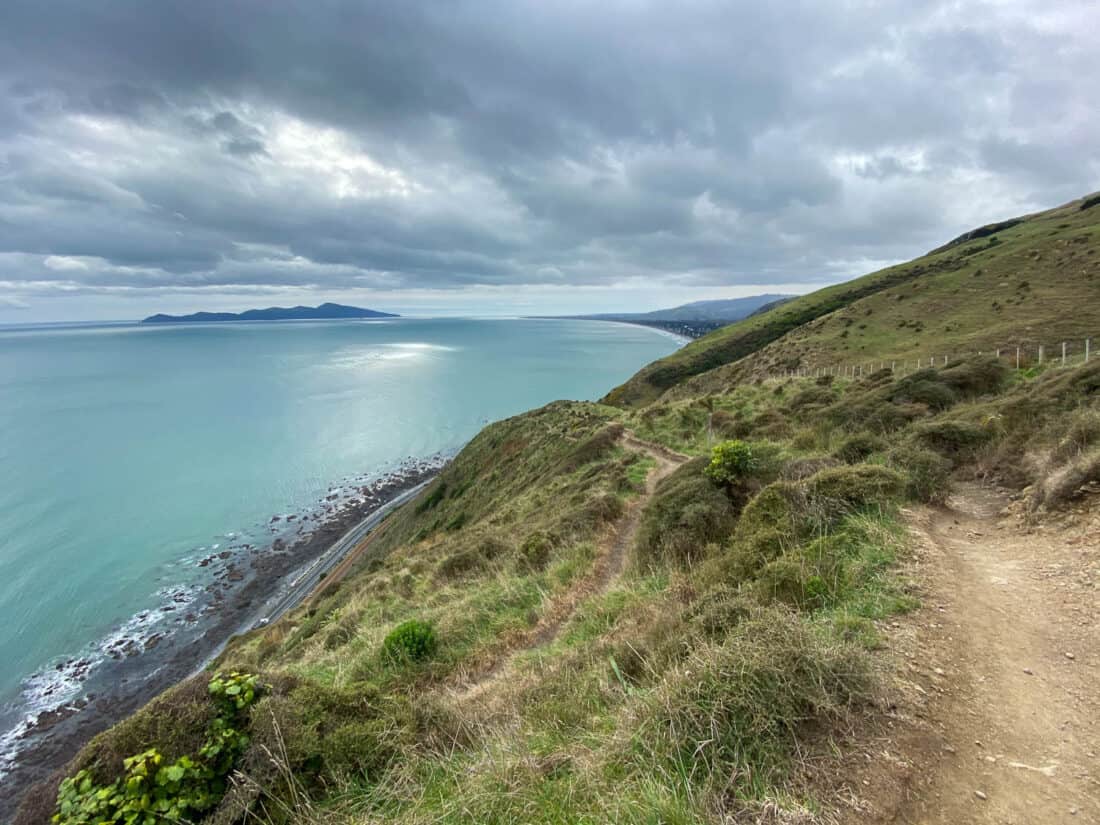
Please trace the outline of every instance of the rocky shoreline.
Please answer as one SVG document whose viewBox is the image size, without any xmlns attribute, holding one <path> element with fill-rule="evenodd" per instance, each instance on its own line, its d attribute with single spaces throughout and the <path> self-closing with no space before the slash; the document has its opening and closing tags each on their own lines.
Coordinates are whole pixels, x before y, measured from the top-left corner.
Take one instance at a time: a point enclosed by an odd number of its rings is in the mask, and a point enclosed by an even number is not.
<svg viewBox="0 0 1100 825">
<path fill-rule="evenodd" d="M 448 458 L 440 454 L 427 459 L 409 459 L 390 473 L 374 480 L 351 479 L 332 489 L 313 507 L 305 512 L 273 515 L 264 528 L 268 538 L 213 547 L 196 558 L 184 560 L 198 573 L 196 581 L 159 590 L 164 602 L 157 608 L 138 613 L 109 637 L 92 646 L 87 653 L 60 661 L 27 680 L 39 700 L 51 705 L 27 717 L 0 741 L 7 754 L 0 754 L 0 821 L 9 821 L 20 798 L 38 783 L 63 767 L 89 738 L 126 717 L 161 692 L 195 672 L 214 656 L 231 636 L 251 626 L 255 612 L 277 593 L 287 578 L 323 554 L 350 529 L 392 499 L 436 474 Z"/>
</svg>

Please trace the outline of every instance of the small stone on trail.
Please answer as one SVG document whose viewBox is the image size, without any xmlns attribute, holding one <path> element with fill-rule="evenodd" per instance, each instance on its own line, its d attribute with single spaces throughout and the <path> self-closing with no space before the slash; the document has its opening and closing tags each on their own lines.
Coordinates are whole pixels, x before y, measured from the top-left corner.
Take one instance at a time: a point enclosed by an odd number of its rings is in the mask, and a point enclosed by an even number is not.
<svg viewBox="0 0 1100 825">
<path fill-rule="evenodd" d="M 1065 652 L 1065 657 L 1070 660 L 1074 660 L 1075 659 L 1075 655 L 1071 652 Z"/>
<path fill-rule="evenodd" d="M 974 792 L 976 797 L 981 800 L 987 800 L 987 795 L 980 790 L 975 790 Z"/>
<path fill-rule="evenodd" d="M 1024 667 L 1026 668 L 1023 668 L 1023 672 L 1028 675 L 1033 675 L 1033 671 L 1029 668 Z"/>
</svg>

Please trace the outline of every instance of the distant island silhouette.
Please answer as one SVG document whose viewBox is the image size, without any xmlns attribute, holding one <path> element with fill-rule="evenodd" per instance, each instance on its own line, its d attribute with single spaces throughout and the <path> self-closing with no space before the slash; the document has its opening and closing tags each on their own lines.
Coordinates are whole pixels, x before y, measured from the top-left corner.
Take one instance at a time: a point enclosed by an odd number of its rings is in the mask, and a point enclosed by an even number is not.
<svg viewBox="0 0 1100 825">
<path fill-rule="evenodd" d="M 331 303 L 324 303 L 316 307 L 298 306 L 286 308 L 282 307 L 271 307 L 263 309 L 252 309 L 240 313 L 220 312 L 198 312 L 187 315 L 179 315 L 155 314 L 143 319 L 141 323 L 147 324 L 162 323 L 206 323 L 219 322 L 330 319 L 389 318 L 401 317 L 398 315 L 369 309 Z"/>
</svg>

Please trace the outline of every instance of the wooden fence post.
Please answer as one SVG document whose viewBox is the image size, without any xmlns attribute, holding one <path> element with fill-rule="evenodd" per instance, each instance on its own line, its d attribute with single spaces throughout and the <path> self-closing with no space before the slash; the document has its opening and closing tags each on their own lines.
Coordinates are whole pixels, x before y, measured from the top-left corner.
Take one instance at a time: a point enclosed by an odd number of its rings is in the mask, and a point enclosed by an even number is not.
<svg viewBox="0 0 1100 825">
<path fill-rule="evenodd" d="M 1038 348 L 1038 364 L 1041 366 L 1043 363 L 1044 349 L 1043 345 L 1040 344 Z"/>
<path fill-rule="evenodd" d="M 1066 361 L 1066 342 L 1063 341 L 1061 347 L 1062 347 L 1061 360 L 1061 365 L 1065 367 Z"/>
</svg>

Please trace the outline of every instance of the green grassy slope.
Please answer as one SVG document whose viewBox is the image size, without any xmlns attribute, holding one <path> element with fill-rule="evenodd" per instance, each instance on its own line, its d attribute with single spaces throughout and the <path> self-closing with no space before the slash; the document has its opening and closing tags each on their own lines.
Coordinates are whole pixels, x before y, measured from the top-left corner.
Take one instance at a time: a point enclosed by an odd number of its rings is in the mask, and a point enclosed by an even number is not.
<svg viewBox="0 0 1100 825">
<path fill-rule="evenodd" d="M 869 361 L 909 360 L 1043 343 L 1049 350 L 1069 338 L 1080 344 L 1083 335 L 1100 334 L 1100 206 L 1093 195 L 1054 209 L 973 232 L 918 259 L 801 297 L 771 311 L 717 331 L 652 364 L 606 396 L 605 402 L 626 407 L 643 406 L 676 386 L 679 398 L 727 387 L 750 374 Z M 694 382 L 688 380 L 732 364 L 725 371 Z"/>
<path fill-rule="evenodd" d="M 803 819 L 831 805 L 833 760 L 850 732 L 880 713 L 887 654 L 879 650 L 883 623 L 916 603 L 894 563 L 908 551 L 901 505 L 943 499 L 955 474 L 991 476 L 1024 490 L 1034 508 L 1055 508 L 1100 482 L 1100 357 L 1083 366 L 1016 371 L 987 357 L 899 376 L 880 370 L 859 379 L 738 380 L 782 363 L 793 347 L 821 358 L 887 356 L 928 342 L 968 347 L 1011 332 L 1029 309 L 1044 316 L 1044 332 L 1074 334 L 1091 316 L 1073 306 L 1092 296 L 1099 211 L 1072 205 L 941 249 L 918 261 L 835 287 L 717 333 L 648 368 L 611 396 L 623 406 L 559 402 L 486 427 L 419 498 L 397 511 L 349 575 L 279 621 L 233 641 L 212 670 L 255 673 L 260 692 L 243 708 L 206 693 L 207 673 L 176 688 L 83 748 L 65 772 L 89 771 L 63 788 L 63 825 L 107 820 L 98 805 L 175 806 L 188 820 L 212 823 L 693 823 Z M 1001 278 L 1027 260 L 1046 269 L 999 312 L 988 307 L 983 278 Z M 707 470 L 713 444 L 741 440 L 744 460 L 718 481 Z M 34 794 L 17 824 L 44 823 L 56 809 L 57 783 Z M 653 485 L 661 452 L 623 437 L 624 431 L 690 457 Z M 399 628 L 429 641 L 399 656 L 386 646 Z M 610 574 L 605 560 L 625 538 L 626 567 Z"/>
</svg>

